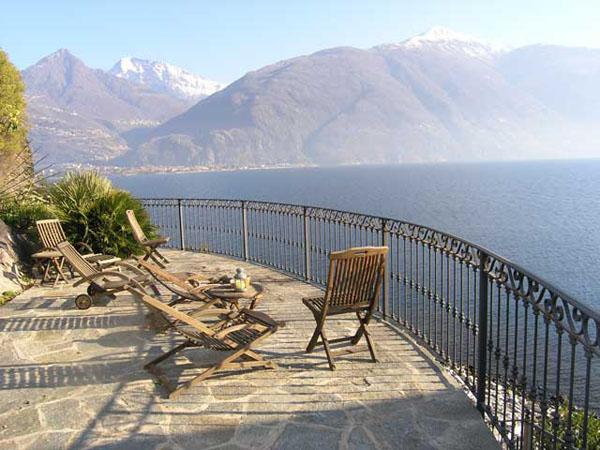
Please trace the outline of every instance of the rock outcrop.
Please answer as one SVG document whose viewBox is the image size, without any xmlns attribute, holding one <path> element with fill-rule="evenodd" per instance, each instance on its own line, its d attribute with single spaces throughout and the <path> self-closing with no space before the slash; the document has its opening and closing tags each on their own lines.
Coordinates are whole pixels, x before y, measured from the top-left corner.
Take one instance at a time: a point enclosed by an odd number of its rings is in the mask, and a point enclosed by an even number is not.
<svg viewBox="0 0 600 450">
<path fill-rule="evenodd" d="M 0 295 L 8 291 L 19 292 L 23 290 L 22 276 L 19 267 L 22 256 L 22 251 L 23 243 L 21 239 L 14 234 L 11 230 L 4 222 L 0 221 Z"/>
</svg>

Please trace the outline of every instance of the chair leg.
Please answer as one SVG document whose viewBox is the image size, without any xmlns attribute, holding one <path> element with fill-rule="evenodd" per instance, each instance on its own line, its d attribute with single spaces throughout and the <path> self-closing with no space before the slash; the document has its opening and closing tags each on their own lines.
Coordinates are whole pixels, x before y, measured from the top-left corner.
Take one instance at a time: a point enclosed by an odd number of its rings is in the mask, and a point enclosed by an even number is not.
<svg viewBox="0 0 600 450">
<path fill-rule="evenodd" d="M 49 275 L 51 267 L 51 261 L 52 260 L 48 259 L 43 262 L 44 272 L 42 278 L 41 284 L 45 283 L 49 279 Z"/>
<path fill-rule="evenodd" d="M 171 356 L 191 345 L 190 342 L 186 341 L 163 354 L 151 361 L 144 365 L 144 369 L 147 370 L 163 361 L 167 359 Z"/>
<path fill-rule="evenodd" d="M 153 250 L 150 250 L 148 254 L 148 257 L 154 261 L 158 266 L 164 269 L 166 269 L 166 268 L 165 264 L 156 257 Z"/>
<path fill-rule="evenodd" d="M 154 284 L 153 282 L 149 284 L 149 288 L 151 289 L 154 294 L 154 295 L 159 296 L 161 295 L 161 293 L 158 287 L 155 283 Z"/>
<path fill-rule="evenodd" d="M 321 329 L 321 333 L 320 333 L 323 344 L 329 364 L 330 370 L 335 370 L 336 368 L 331 351 L 328 340 L 325 334 L 324 330 Z"/>
<path fill-rule="evenodd" d="M 370 333 L 370 331 L 367 324 L 361 322 L 361 328 L 366 339 L 368 348 L 372 358 L 373 362 L 377 362 L 377 357 L 374 344 L 372 341 L 372 337 Z"/>
<path fill-rule="evenodd" d="M 275 364 L 269 361 L 264 360 L 264 358 L 251 350 L 249 349 L 255 344 L 273 333 L 269 333 L 236 351 L 223 359 L 218 363 L 207 369 L 199 375 L 188 381 L 178 388 L 171 392 L 169 396 L 170 399 L 175 399 L 182 393 L 188 390 L 192 387 L 211 377 L 215 373 L 222 370 L 227 370 L 233 368 L 237 368 L 238 364 L 233 362 L 236 360 L 246 355 L 253 359 L 257 364 L 248 363 L 248 367 L 252 367 L 263 366 L 269 368 L 276 368 Z M 240 368 L 243 368 L 243 363 L 239 364 Z"/>
<path fill-rule="evenodd" d="M 318 339 L 321 333 L 322 326 L 323 325 L 318 322 L 317 321 L 317 325 L 312 336 L 306 349 L 306 353 L 311 353 L 314 349 L 318 343 Z"/>
<path fill-rule="evenodd" d="M 357 345 L 361 338 L 362 338 L 364 331 L 362 325 L 363 320 L 361 317 L 359 312 L 355 312 L 360 324 L 354 336 L 352 337 L 351 342 L 352 345 Z"/>
<path fill-rule="evenodd" d="M 159 252 L 157 248 L 153 248 L 153 252 L 157 254 L 165 263 L 170 263 L 170 261 L 163 255 Z"/>
<path fill-rule="evenodd" d="M 63 271 L 62 270 L 64 259 L 52 258 L 52 263 L 57 271 L 53 286 L 55 288 L 61 278 L 66 284 L 67 280 L 66 277 Z"/>
</svg>

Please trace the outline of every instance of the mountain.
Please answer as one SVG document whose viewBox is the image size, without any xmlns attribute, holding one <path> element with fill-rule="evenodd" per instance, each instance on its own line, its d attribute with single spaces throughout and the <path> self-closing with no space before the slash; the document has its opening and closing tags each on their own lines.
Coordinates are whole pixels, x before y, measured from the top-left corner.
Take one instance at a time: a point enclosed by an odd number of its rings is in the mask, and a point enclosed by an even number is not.
<svg viewBox="0 0 600 450">
<path fill-rule="evenodd" d="M 180 99 L 195 102 L 216 92 L 224 87 L 222 84 L 191 73 L 170 64 L 129 57 L 125 57 L 119 60 L 108 73 L 112 75 L 149 88 L 156 92 L 165 93 Z"/>
<path fill-rule="evenodd" d="M 549 108 L 560 112 L 571 119 L 577 121 L 598 122 L 600 118 L 600 49 L 578 48 L 572 48 L 549 45 L 533 45 L 517 49 L 499 58 L 498 68 L 505 78 L 518 87 L 529 92 L 537 99 Z"/>
<path fill-rule="evenodd" d="M 550 101 L 545 83 L 561 88 L 560 77 L 544 77 L 543 55 L 539 55 L 536 71 L 520 70 L 517 64 L 526 62 L 528 57 L 518 57 L 520 49 L 512 50 L 437 26 L 428 32 L 399 43 L 381 45 L 370 49 L 336 48 L 279 62 L 250 73 L 181 114 L 138 136 L 135 148 L 122 159 L 126 164 L 203 164 L 215 166 L 241 166 L 282 163 L 303 164 L 393 163 L 416 161 L 489 160 L 584 156 L 596 151 L 600 138 L 598 122 L 582 124 L 566 105 Z M 600 60 L 592 54 L 582 65 L 592 70 Z M 577 56 L 556 58 L 556 65 L 569 66 Z M 567 55 L 579 50 L 564 48 Z"/>
<path fill-rule="evenodd" d="M 29 121 L 31 126 L 30 137 L 33 146 L 43 154 L 47 154 L 51 162 L 102 162 L 126 152 L 129 148 L 121 133 L 133 128 L 156 125 L 187 109 L 189 103 L 111 75 L 101 70 L 90 68 L 67 50 L 61 49 L 21 72 L 26 88 Z"/>
<path fill-rule="evenodd" d="M 509 51 L 508 47 L 498 43 L 488 42 L 444 27 L 436 26 L 422 34 L 418 35 L 399 43 L 385 44 L 375 47 L 377 49 L 391 51 L 397 49 L 408 49 L 420 51 L 428 50 L 461 56 L 466 55 L 485 60 L 491 60 L 495 57 Z"/>
<path fill-rule="evenodd" d="M 47 57 L 25 71 L 33 144 L 54 161 L 129 165 L 205 165 L 219 168 L 282 164 L 339 164 L 493 160 L 600 156 L 600 50 L 541 45 L 512 49 L 440 27 L 401 42 L 380 45 L 369 49 L 340 47 L 281 61 L 249 73 L 221 90 L 219 85 L 169 65 L 124 57 L 109 73 L 89 68 L 64 49 Z"/>
</svg>

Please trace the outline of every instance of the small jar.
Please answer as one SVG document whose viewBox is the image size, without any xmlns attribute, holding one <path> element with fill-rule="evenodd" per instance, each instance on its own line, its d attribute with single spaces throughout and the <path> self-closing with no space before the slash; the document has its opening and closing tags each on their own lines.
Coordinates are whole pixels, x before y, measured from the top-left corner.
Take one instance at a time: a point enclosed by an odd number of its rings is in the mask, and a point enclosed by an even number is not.
<svg viewBox="0 0 600 450">
<path fill-rule="evenodd" d="M 241 268 L 237 268 L 236 270 L 236 274 L 234 275 L 233 280 L 234 288 L 238 291 L 242 291 L 246 290 L 249 284 L 249 277 L 247 276 L 245 271 Z"/>
</svg>

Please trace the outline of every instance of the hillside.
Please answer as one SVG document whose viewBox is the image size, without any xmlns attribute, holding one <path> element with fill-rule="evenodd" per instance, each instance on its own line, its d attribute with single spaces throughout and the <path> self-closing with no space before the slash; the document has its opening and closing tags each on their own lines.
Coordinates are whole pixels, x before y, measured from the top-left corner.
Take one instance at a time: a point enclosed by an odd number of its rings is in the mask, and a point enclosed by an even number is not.
<svg viewBox="0 0 600 450">
<path fill-rule="evenodd" d="M 436 28 L 425 34 L 400 43 L 378 46 L 371 49 L 335 48 L 280 62 L 250 73 L 220 92 L 202 101 L 184 113 L 151 130 L 136 141 L 136 148 L 123 160 L 130 164 L 204 164 L 217 166 L 286 163 L 298 164 L 385 163 L 428 161 L 535 158 L 585 156 L 594 152 L 599 136 L 595 121 L 582 123 L 568 103 L 552 102 L 542 94 L 553 83 L 561 90 L 561 72 L 553 73 L 543 66 L 544 58 L 528 59 L 540 68 L 529 71 L 529 79 L 518 78 L 519 53 L 527 49 L 513 51 L 444 29 Z M 580 62 L 590 69 L 589 84 L 594 84 L 600 59 L 595 52 L 589 60 Z M 572 60 L 565 58 L 561 65 L 569 67 Z M 566 54 L 579 50 L 564 48 Z M 589 106 L 579 102 L 581 111 Z"/>
<path fill-rule="evenodd" d="M 129 148 L 121 133 L 132 128 L 156 125 L 184 111 L 191 103 L 117 77 L 97 69 L 91 69 L 67 50 L 62 49 L 46 57 L 22 72 L 23 79 L 25 83 L 31 129 L 30 136 L 32 144 L 41 154 L 47 154 L 51 162 L 102 162 L 126 152 Z"/>
<path fill-rule="evenodd" d="M 220 85 L 165 64 L 131 58 L 121 60 L 110 73 L 90 69 L 66 51 L 59 51 L 24 72 L 33 126 L 31 139 L 56 161 L 83 161 L 125 165 L 238 167 L 283 164 L 340 164 L 557 158 L 598 156 L 600 145 L 600 50 L 537 45 L 511 49 L 439 27 L 402 42 L 361 49 L 346 47 L 329 49 L 272 64 L 249 73 L 220 91 Z"/>
</svg>

